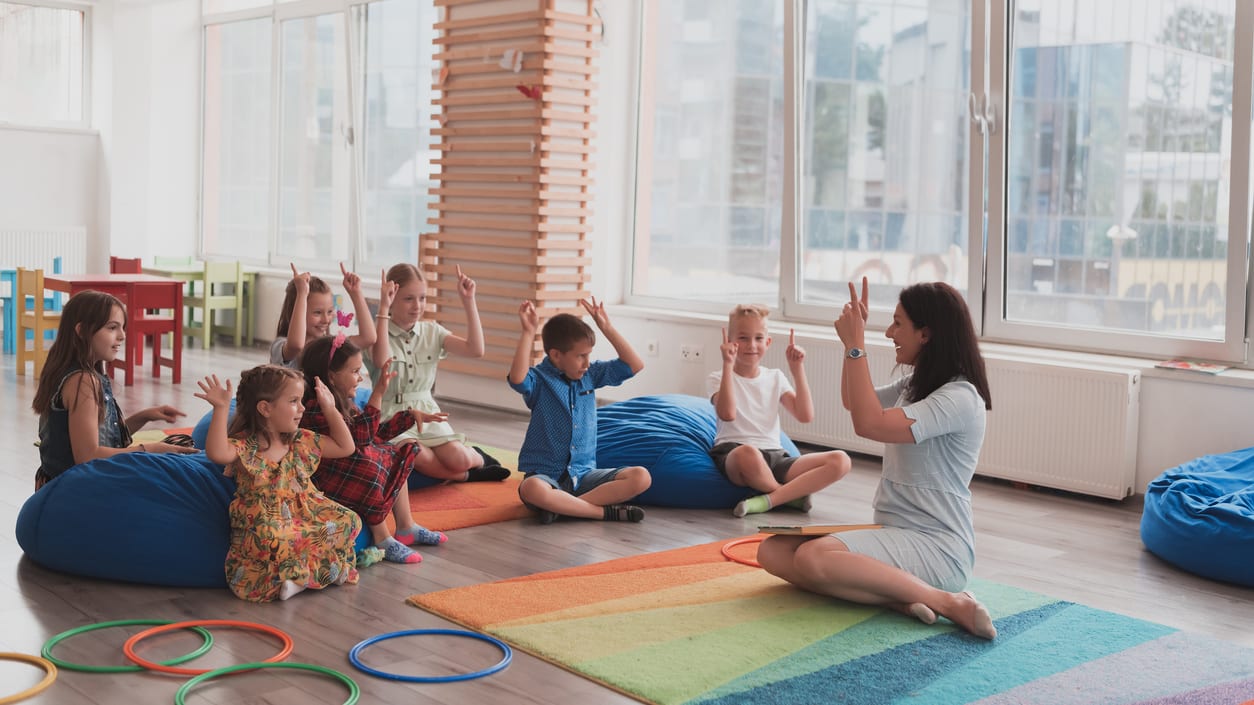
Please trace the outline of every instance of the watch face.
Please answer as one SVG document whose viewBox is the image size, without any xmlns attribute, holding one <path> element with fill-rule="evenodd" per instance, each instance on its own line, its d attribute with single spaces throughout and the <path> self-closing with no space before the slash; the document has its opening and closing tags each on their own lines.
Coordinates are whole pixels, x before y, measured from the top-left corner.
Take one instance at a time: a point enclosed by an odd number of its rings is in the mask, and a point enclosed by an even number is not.
<svg viewBox="0 0 1254 705">
<path fill-rule="evenodd" d="M 860 358 L 865 354 L 863 350 L 858 348 L 851 348 L 848 353 L 848 357 L 855 359 Z"/>
</svg>

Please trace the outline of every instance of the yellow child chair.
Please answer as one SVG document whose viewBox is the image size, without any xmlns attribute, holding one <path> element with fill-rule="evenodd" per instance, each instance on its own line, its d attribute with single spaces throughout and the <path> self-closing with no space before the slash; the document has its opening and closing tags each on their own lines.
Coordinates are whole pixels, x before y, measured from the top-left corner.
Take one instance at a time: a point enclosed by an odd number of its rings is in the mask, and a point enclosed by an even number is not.
<svg viewBox="0 0 1254 705">
<path fill-rule="evenodd" d="M 188 310 L 187 321 L 184 326 L 184 334 L 189 337 L 200 337 L 204 349 L 209 348 L 214 328 L 214 312 L 218 310 L 234 310 L 233 325 L 227 328 L 233 332 L 235 345 L 240 347 L 244 322 L 243 299 L 243 266 L 237 262 L 206 262 L 204 266 L 204 277 L 199 293 L 184 297 L 184 304 Z M 232 286 L 231 293 L 226 293 L 227 285 Z M 201 313 L 198 321 L 195 314 L 198 309 Z"/>
<path fill-rule="evenodd" d="M 45 307 L 44 273 L 42 269 L 31 270 L 18 268 L 15 301 L 18 307 L 17 314 L 17 374 L 24 376 L 26 372 L 26 361 L 34 362 L 34 375 L 37 379 L 41 375 L 48 353 L 49 341 L 45 340 L 45 331 L 51 331 L 55 334 L 60 322 L 61 314 L 48 311 Z M 28 341 L 26 335 L 27 330 L 31 330 L 33 339 Z M 29 342 L 31 349 L 26 348 Z"/>
</svg>

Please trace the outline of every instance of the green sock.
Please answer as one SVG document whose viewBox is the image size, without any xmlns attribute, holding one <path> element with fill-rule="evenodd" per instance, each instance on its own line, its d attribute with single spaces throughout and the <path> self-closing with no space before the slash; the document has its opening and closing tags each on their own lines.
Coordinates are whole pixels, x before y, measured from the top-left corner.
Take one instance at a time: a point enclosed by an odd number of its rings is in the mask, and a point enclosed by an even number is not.
<svg viewBox="0 0 1254 705">
<path fill-rule="evenodd" d="M 767 495 L 758 495 L 744 500 L 737 504 L 732 513 L 739 518 L 749 514 L 763 513 L 772 510 L 771 501 Z"/>
</svg>

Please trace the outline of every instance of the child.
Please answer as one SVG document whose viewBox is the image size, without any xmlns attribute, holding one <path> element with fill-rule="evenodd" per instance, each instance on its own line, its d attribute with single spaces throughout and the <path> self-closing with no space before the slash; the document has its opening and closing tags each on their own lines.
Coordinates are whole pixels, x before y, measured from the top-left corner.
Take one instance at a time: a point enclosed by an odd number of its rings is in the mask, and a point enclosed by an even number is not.
<svg viewBox="0 0 1254 705">
<path fill-rule="evenodd" d="M 519 459 L 520 469 L 527 475 L 519 487 L 520 498 L 529 508 L 539 511 L 541 523 L 549 524 L 559 515 L 595 519 L 640 522 L 644 516 L 643 508 L 623 503 L 647 490 L 652 479 L 644 466 L 600 470 L 596 466 L 596 407 L 594 390 L 600 386 L 617 385 L 640 372 L 644 363 L 626 340 L 611 325 L 603 306 L 594 299 L 580 302 L 618 354 L 617 360 L 589 362 L 596 335 L 586 323 L 571 314 L 558 314 L 546 322 L 542 330 L 542 340 L 547 357 L 536 366 L 530 367 L 532 347 L 539 321 L 533 302 L 523 301 L 518 312 L 522 328 L 508 379 L 511 387 L 521 394 L 532 413 Z"/>
<path fill-rule="evenodd" d="M 347 271 L 342 262 L 343 286 L 353 303 L 355 315 L 344 315 L 336 311 L 331 290 L 325 282 L 307 272 L 301 273 L 291 264 L 293 278 L 287 285 L 274 340 L 271 346 L 270 363 L 295 368 L 301 351 L 308 342 L 328 334 L 331 324 L 340 316 L 343 320 L 339 324 L 342 329 L 355 317 L 358 323 L 358 334 L 352 337 L 354 344 L 363 349 L 369 348 L 376 340 L 375 325 L 361 287 L 360 276 Z"/>
<path fill-rule="evenodd" d="M 766 330 L 767 307 L 758 305 L 738 305 L 730 312 L 728 328 L 723 329 L 722 370 L 709 374 L 708 385 L 718 418 L 716 437 L 710 454 L 719 470 L 735 485 L 748 487 L 764 493 L 739 502 L 733 510 L 734 516 L 765 512 L 784 504 L 809 512 L 811 504 L 809 495 L 839 480 L 849 472 L 852 462 L 843 451 L 833 451 L 790 457 L 780 446 L 780 421 L 778 407 L 782 406 L 800 422 L 809 423 L 815 415 L 803 365 L 805 351 L 795 344 L 795 334 L 790 330 L 789 344 L 785 354 L 796 389 L 779 369 L 760 367 L 761 359 L 772 342 Z"/>
<path fill-rule="evenodd" d="M 427 414 L 440 414 L 440 409 L 432 394 L 438 362 L 449 354 L 475 358 L 484 356 L 485 344 L 475 298 L 476 283 L 457 268 L 458 290 L 467 318 L 467 334 L 464 338 L 453 334 L 435 321 L 421 320 L 426 306 L 427 286 L 421 271 L 412 264 L 398 264 L 387 270 L 378 315 L 385 330 L 375 341 L 367 367 L 374 379 L 380 378 L 379 371 L 391 360 L 397 372 L 392 392 L 382 398 L 382 416 L 390 417 L 400 411 L 414 409 Z M 422 465 L 424 474 L 450 481 L 499 481 L 508 477 L 511 472 L 478 448 L 469 448 L 464 444 L 465 436 L 455 432 L 447 422 L 441 421 L 416 426 L 396 437 L 392 443 L 418 443 L 431 449 L 436 462 Z"/>
<path fill-rule="evenodd" d="M 31 409 L 39 414 L 39 448 L 41 464 L 36 473 L 36 490 L 75 464 L 128 452 L 193 453 L 197 450 L 162 442 L 142 443 L 131 448 L 132 434 L 153 420 L 172 423 L 186 414 L 168 405 L 148 408 L 124 418 L 113 395 L 107 371 L 109 363 L 116 358 L 124 343 L 127 318 L 123 304 L 113 296 L 95 291 L 83 291 L 71 298 L 64 307 L 56 336 L 41 374 Z"/>
<path fill-rule="evenodd" d="M 361 377 L 362 350 L 341 335 L 318 338 L 306 346 L 301 357 L 301 369 L 305 378 L 305 411 L 300 427 L 325 434 L 330 432 L 330 416 L 341 416 L 347 423 L 357 450 L 348 457 L 336 459 L 324 458 L 313 477 L 314 484 L 330 498 L 357 512 L 372 533 L 373 545 L 382 551 L 384 561 L 411 564 L 421 562 L 421 555 L 407 547 L 414 544 L 436 545 L 448 540 L 445 534 L 428 530 L 414 522 L 409 503 L 407 480 L 420 454 L 431 456 L 430 450 L 415 444 L 392 445 L 386 442 L 402 431 L 425 422 L 445 420 L 446 414 L 427 414 L 413 410 L 399 412 L 380 425 L 380 400 L 395 373 L 386 370 L 376 384 L 364 410 L 358 409 L 353 401 Z M 315 405 L 313 391 L 319 381 L 330 389 L 334 402 L 333 410 Z M 385 522 L 389 512 L 394 516 L 397 530 L 393 536 Z"/>
<path fill-rule="evenodd" d="M 330 584 L 357 583 L 354 543 L 362 525 L 356 513 L 328 499 L 309 481 L 321 458 L 343 458 L 355 452 L 352 435 L 340 414 L 329 415 L 330 436 L 298 428 L 303 412 L 304 381 L 299 373 L 283 366 L 263 365 L 242 372 L 236 403 L 236 410 L 228 432 L 227 421 L 231 390 L 229 379 L 224 387 L 214 375 L 198 383 L 202 391 L 194 395 L 211 403 L 213 410 L 205 452 L 211 461 L 227 466 L 225 473 L 235 477 L 238 489 L 230 506 L 231 538 L 224 569 L 230 589 L 241 599 L 256 602 L 283 600 L 307 588 L 320 589 Z M 319 379 L 315 390 L 321 408 L 334 408 L 335 401 L 329 389 Z"/>
</svg>

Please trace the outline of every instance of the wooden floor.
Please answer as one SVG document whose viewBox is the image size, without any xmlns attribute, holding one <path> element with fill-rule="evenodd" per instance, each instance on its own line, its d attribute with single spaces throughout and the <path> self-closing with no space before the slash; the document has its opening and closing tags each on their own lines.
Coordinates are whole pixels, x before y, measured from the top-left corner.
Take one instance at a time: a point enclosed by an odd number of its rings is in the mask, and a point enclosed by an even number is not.
<svg viewBox="0 0 1254 705">
<path fill-rule="evenodd" d="M 443 547 L 423 550 L 425 561 L 418 566 L 377 565 L 362 571 L 360 585 L 301 594 L 286 602 L 258 605 L 242 602 L 223 589 L 173 589 L 89 580 L 48 571 L 24 558 L 12 531 L 20 507 L 30 494 L 37 461 L 35 417 L 29 408 L 36 384 L 31 377 L 15 377 L 13 355 L 0 362 L 0 388 L 6 401 L 0 411 L 0 522 L 9 527 L 0 538 L 0 588 L 0 651 L 37 654 L 49 636 L 82 624 L 121 619 L 244 619 L 277 626 L 293 636 L 297 645 L 289 660 L 323 665 L 347 673 L 362 686 L 362 703 L 621 703 L 634 701 L 525 654 L 516 654 L 510 668 L 491 677 L 463 683 L 413 685 L 377 679 L 355 671 L 347 662 L 347 651 L 364 637 L 401 629 L 448 627 L 448 623 L 403 602 L 408 595 L 755 533 L 757 518 L 736 519 L 727 511 L 650 509 L 644 523 L 561 522 L 545 527 L 528 520 L 457 530 Z M 1254 602 L 1248 589 L 1215 583 L 1180 572 L 1147 553 L 1139 542 L 1139 507 L 1135 501 L 1119 504 L 1014 488 L 978 479 L 973 487 L 978 539 L 977 576 L 1254 646 Z M 118 387 L 119 402 L 126 413 L 159 403 L 172 403 L 187 412 L 189 426 L 209 409 L 194 396 L 195 380 L 208 373 L 231 376 L 266 359 L 266 350 L 218 346 L 209 351 L 186 349 L 182 387 L 139 375 L 133 388 Z M 170 703 L 183 679 L 149 673 L 105 675 L 63 671 L 51 689 L 27 702 L 67 704 Z M 316 676 L 283 671 L 253 674 L 198 688 L 191 701 L 213 703 L 343 703 L 345 691 Z M 498 659 L 492 648 L 446 636 L 392 641 L 370 650 L 371 664 L 415 674 L 478 669 Z M 816 523 L 867 523 L 878 470 L 877 458 L 858 458 L 852 475 L 817 497 L 810 520 Z M 447 402 L 455 426 L 475 440 L 502 447 L 519 448 L 527 421 L 524 416 Z M 219 630 L 215 650 L 195 663 L 200 667 L 261 659 L 273 653 L 270 640 L 239 631 Z M 81 636 L 58 647 L 58 656 L 94 663 L 123 664 L 120 629 Z M 39 681 L 32 667 L 0 660 L 0 699 Z M 153 641 L 149 654 L 169 658 L 196 648 L 193 636 L 177 635 Z M 90 552 L 97 537 L 84 534 L 79 550 Z M 102 525 L 125 517 L 98 517 Z"/>
</svg>

